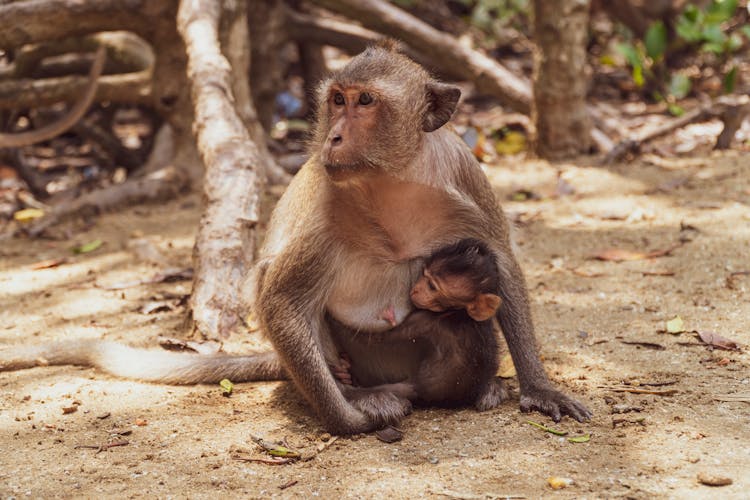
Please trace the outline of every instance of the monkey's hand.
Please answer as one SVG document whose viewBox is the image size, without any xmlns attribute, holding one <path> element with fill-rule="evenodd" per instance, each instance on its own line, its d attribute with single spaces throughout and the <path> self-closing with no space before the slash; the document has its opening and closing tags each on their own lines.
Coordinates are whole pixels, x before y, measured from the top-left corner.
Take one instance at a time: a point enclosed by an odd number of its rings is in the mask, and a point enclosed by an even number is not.
<svg viewBox="0 0 750 500">
<path fill-rule="evenodd" d="M 342 383 L 348 385 L 353 385 L 353 379 L 350 372 L 351 364 L 348 354 L 340 352 L 338 362 L 335 364 L 329 364 L 332 373 L 337 380 Z"/>
<path fill-rule="evenodd" d="M 586 406 L 549 385 L 547 386 L 527 388 L 522 391 L 520 399 L 520 407 L 522 412 L 538 411 L 551 417 L 555 422 L 559 422 L 563 415 L 567 415 L 581 422 L 589 420 L 593 414 Z"/>
<path fill-rule="evenodd" d="M 385 389 L 373 388 L 364 388 L 349 386 L 342 386 L 342 393 L 352 406 L 366 415 L 369 421 L 374 425 L 375 429 L 379 429 L 389 425 L 397 425 L 406 416 L 412 412 L 412 405 L 409 400 Z"/>
</svg>

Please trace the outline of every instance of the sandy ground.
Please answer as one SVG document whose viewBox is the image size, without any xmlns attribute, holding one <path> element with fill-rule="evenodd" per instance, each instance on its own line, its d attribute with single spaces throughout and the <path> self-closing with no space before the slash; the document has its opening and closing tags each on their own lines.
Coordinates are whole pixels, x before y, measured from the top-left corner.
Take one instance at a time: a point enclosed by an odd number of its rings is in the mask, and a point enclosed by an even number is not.
<svg viewBox="0 0 750 500">
<path fill-rule="evenodd" d="M 519 253 L 528 279 L 536 325 L 548 371 L 558 385 L 588 403 L 596 413 L 592 423 L 580 424 L 567 419 L 556 425 L 539 414 L 521 414 L 515 398 L 492 412 L 419 409 L 403 422 L 404 440 L 386 445 L 371 435 L 340 439 L 318 452 L 327 435 L 288 383 L 240 384 L 230 398 L 222 397 L 218 386 L 172 387 L 119 380 L 87 368 L 45 367 L 0 375 L 0 497 L 149 497 L 494 498 L 509 495 L 567 498 L 747 498 L 750 494 L 750 403 L 715 401 L 717 394 L 750 393 L 750 357 L 747 352 L 709 351 L 692 333 L 662 334 L 666 321 L 679 314 L 688 330 L 712 331 L 750 346 L 750 276 L 730 273 L 750 270 L 750 156 L 731 153 L 656 166 L 641 162 L 604 169 L 582 163 L 551 166 L 542 162 L 514 162 L 487 170 L 501 201 L 520 188 L 542 195 L 542 199 L 504 202 L 505 209 L 519 221 Z M 57 339 L 92 336 L 154 346 L 159 335 L 180 336 L 184 308 L 145 314 L 139 309 L 152 301 L 188 294 L 189 281 L 107 290 L 101 287 L 148 277 L 167 266 L 188 267 L 200 208 L 195 194 L 162 206 L 138 207 L 99 217 L 90 227 L 70 226 L 68 238 L 58 241 L 18 239 L 1 243 L 0 257 L 0 347 Z M 233 455 L 261 457 L 250 436 L 283 441 L 312 459 L 285 466 L 234 460 Z M 643 251 L 663 250 L 682 242 L 669 256 L 620 263 L 591 260 L 592 253 L 609 248 Z M 590 442 L 573 443 L 527 424 L 530 419 L 576 435 L 591 434 Z M 151 264 L 138 255 L 136 241 L 143 238 L 166 255 L 166 262 Z M 248 351 L 262 343 L 254 333 L 229 339 L 227 351 Z M 698 473 L 732 478 L 733 485 L 712 488 L 698 483 Z M 54 269 L 30 270 L 35 261 L 68 256 L 68 262 Z M 100 250 L 73 256 L 70 246 L 103 239 Z M 576 193 L 554 198 L 557 171 Z M 546 483 L 551 475 L 572 479 L 574 484 L 554 492 Z M 660 395 L 612 391 L 618 387 L 668 392 Z M 102 451 L 82 447 L 124 441 L 129 443 Z M 653 342 L 651 348 L 623 342 Z"/>
</svg>

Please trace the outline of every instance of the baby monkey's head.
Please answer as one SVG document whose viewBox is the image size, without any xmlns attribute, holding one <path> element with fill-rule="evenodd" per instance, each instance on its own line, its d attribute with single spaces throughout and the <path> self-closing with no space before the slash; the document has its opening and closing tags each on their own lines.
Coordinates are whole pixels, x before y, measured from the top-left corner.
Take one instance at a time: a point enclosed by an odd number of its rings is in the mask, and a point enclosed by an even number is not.
<svg viewBox="0 0 750 500">
<path fill-rule="evenodd" d="M 411 291 L 411 300 L 417 308 L 438 312 L 465 309 L 469 316 L 476 321 L 488 320 L 494 315 L 502 302 L 498 294 L 500 286 L 500 279 L 495 256 L 486 244 L 476 239 L 464 239 L 455 244 L 439 249 L 427 260 L 422 275 L 414 285 Z"/>
</svg>

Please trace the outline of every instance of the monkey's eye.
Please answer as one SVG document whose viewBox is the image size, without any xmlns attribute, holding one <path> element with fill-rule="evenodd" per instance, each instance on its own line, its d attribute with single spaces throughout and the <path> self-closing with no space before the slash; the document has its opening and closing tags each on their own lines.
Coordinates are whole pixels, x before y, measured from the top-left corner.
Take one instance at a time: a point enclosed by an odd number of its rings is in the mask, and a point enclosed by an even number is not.
<svg viewBox="0 0 750 500">
<path fill-rule="evenodd" d="M 432 280 L 428 280 L 428 287 L 430 291 L 436 291 L 437 289 L 433 281 Z"/>
<path fill-rule="evenodd" d="M 365 106 L 371 104 L 373 101 L 371 94 L 367 93 L 361 93 L 359 97 L 359 104 Z"/>
<path fill-rule="evenodd" d="M 343 95 L 339 92 L 338 92 L 334 94 L 334 96 L 333 100 L 336 105 L 340 106 L 345 104 L 345 100 Z"/>
</svg>

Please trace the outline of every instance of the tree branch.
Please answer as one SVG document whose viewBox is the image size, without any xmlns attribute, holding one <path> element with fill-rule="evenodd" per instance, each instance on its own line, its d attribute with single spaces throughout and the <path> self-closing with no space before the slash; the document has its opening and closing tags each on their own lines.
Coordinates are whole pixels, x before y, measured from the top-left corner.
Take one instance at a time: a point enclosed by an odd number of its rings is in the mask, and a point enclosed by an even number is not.
<svg viewBox="0 0 750 500">
<path fill-rule="evenodd" d="M 461 75 L 462 79 L 473 81 L 480 92 L 494 96 L 502 103 L 512 109 L 527 114 L 531 111 L 531 88 L 528 82 L 512 73 L 499 63 L 480 52 L 462 45 L 453 37 L 432 27 L 406 12 L 382 0 L 361 0 L 354 2 L 343 0 L 312 0 L 317 4 L 330 10 L 359 21 L 366 27 L 400 39 L 426 56 L 432 65 L 441 71 Z"/>
<path fill-rule="evenodd" d="M 206 207 L 197 235 L 194 254 L 195 276 L 191 304 L 194 327 L 207 337 L 226 336 L 239 325 L 241 316 L 240 287 L 241 277 L 249 271 L 254 259 L 255 243 L 255 227 L 259 220 L 260 200 L 264 180 L 261 153 L 252 140 L 234 105 L 234 95 L 232 91 L 232 68 L 221 50 L 218 29 L 221 15 L 245 16 L 245 2 L 233 4 L 239 11 L 229 12 L 229 3 L 212 0 L 181 0 L 177 20 L 179 32 L 185 42 L 188 58 L 188 72 L 195 115 L 194 128 L 200 154 L 206 167 L 204 186 Z"/>
</svg>

